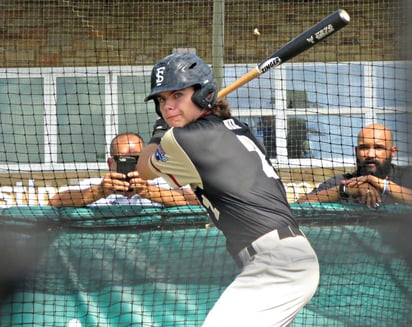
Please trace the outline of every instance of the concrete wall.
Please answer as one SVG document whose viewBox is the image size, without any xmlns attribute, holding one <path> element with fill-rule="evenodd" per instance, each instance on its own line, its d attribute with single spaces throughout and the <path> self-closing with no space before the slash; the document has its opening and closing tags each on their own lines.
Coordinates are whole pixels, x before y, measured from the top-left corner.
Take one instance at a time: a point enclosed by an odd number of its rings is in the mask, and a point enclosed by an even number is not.
<svg viewBox="0 0 412 327">
<path fill-rule="evenodd" d="M 195 47 L 199 55 L 211 63 L 212 21 L 213 1 L 148 1 L 104 0 L 84 1 L 66 0 L 62 1 L 40 0 L 3 0 L 0 6 L 0 67 L 27 67 L 153 64 L 158 59 L 169 53 L 176 47 Z M 346 30 L 318 45 L 316 51 L 310 51 L 299 56 L 299 61 L 317 61 L 389 60 L 403 58 L 405 54 L 397 48 L 401 37 L 400 32 L 404 26 L 400 1 L 369 0 L 339 1 L 335 0 L 315 1 L 264 1 L 226 0 L 225 13 L 225 59 L 226 63 L 257 62 L 330 13 L 341 7 L 346 9 L 353 19 Z M 256 26 L 262 34 L 258 38 L 252 33 Z"/>
</svg>

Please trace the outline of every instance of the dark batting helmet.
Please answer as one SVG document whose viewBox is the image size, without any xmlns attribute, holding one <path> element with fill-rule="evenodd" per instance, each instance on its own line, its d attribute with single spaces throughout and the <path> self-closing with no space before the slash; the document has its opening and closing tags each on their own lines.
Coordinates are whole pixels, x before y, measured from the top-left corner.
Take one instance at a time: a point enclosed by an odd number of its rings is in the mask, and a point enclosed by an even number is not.
<svg viewBox="0 0 412 327">
<path fill-rule="evenodd" d="M 151 93 L 145 99 L 145 101 L 154 100 L 156 107 L 156 112 L 160 115 L 160 110 L 156 95 L 162 92 L 174 91 L 184 89 L 190 87 L 195 87 L 195 91 L 192 97 L 193 102 L 202 109 L 208 109 L 213 105 L 217 97 L 217 87 L 213 72 L 209 66 L 204 61 L 194 54 L 188 53 L 176 53 L 165 57 L 156 63 L 152 69 L 151 78 Z"/>
</svg>

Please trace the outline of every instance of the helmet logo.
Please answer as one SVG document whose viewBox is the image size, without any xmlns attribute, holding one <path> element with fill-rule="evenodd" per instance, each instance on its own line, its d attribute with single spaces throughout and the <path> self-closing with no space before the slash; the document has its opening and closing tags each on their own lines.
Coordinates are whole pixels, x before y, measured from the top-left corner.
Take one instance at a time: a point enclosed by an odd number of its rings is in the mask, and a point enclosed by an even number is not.
<svg viewBox="0 0 412 327">
<path fill-rule="evenodd" d="M 164 80 L 164 78 L 165 66 L 161 67 L 160 67 L 156 69 L 156 86 L 160 86 Z"/>
</svg>

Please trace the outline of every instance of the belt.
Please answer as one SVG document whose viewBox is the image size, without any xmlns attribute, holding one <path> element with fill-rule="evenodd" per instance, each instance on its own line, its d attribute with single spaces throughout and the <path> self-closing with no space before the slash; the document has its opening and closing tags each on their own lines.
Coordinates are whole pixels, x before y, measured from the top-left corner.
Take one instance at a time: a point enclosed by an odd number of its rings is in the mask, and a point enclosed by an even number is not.
<svg viewBox="0 0 412 327">
<path fill-rule="evenodd" d="M 266 243 L 276 239 L 280 240 L 291 237 L 301 236 L 305 236 L 303 232 L 299 228 L 292 226 L 288 225 L 277 229 L 264 235 L 260 237 L 249 245 L 239 252 L 238 258 L 243 262 L 245 257 L 246 252 L 250 259 L 259 252 L 259 244 L 262 243 L 266 244 Z M 274 236 L 277 235 L 277 237 Z"/>
</svg>

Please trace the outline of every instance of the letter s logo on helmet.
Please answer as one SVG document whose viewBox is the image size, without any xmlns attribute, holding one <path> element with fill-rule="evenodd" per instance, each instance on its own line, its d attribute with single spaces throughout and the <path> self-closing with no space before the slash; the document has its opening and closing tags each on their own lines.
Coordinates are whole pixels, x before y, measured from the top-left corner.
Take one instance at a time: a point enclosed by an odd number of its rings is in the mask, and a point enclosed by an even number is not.
<svg viewBox="0 0 412 327">
<path fill-rule="evenodd" d="M 202 59 L 195 55 L 190 53 L 176 53 L 165 57 L 156 63 L 152 69 L 151 80 L 151 93 L 145 99 L 145 101 L 154 100 L 157 114 L 161 116 L 159 105 L 155 95 L 163 92 L 167 92 L 179 90 L 194 86 L 195 91 L 192 97 L 193 102 L 202 109 L 208 109 L 215 103 L 217 96 L 217 88 L 212 69 Z"/>
<path fill-rule="evenodd" d="M 162 75 L 164 75 L 165 67 L 160 67 L 156 69 L 156 86 L 161 86 L 161 85 L 164 80 L 164 76 Z"/>
</svg>

